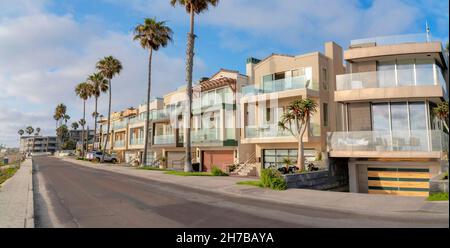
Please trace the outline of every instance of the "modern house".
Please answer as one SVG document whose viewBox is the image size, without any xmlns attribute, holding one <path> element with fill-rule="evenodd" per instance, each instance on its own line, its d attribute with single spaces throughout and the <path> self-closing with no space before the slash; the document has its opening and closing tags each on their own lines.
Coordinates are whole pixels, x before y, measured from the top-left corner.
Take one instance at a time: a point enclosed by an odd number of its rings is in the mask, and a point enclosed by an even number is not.
<svg viewBox="0 0 450 248">
<path fill-rule="evenodd" d="M 443 132 L 443 128 L 432 110 L 438 103 L 448 99 L 448 58 L 440 42 L 433 42 L 425 35 L 405 35 L 401 36 L 372 38 L 352 41 L 350 48 L 343 53 L 346 64 L 346 74 L 336 76 L 336 88 L 334 94 L 334 99 L 337 109 L 335 118 L 337 122 L 336 131 L 328 132 L 328 148 L 330 159 L 341 164 L 348 164 L 350 192 L 428 196 L 430 178 L 440 173 L 442 165 L 449 162 L 442 162 L 442 158 L 448 150 L 448 134 Z"/>
<path fill-rule="evenodd" d="M 57 137 L 55 136 L 24 136 L 20 138 L 20 152 L 23 153 L 37 153 L 48 152 L 53 153 L 56 151 L 57 147 Z"/>
<path fill-rule="evenodd" d="M 318 112 L 311 117 L 310 129 L 306 131 L 304 138 L 305 154 L 308 160 L 314 160 L 317 156 L 326 155 L 326 135 L 328 131 L 335 130 L 335 121 L 336 105 L 334 100 L 335 82 L 335 75 L 344 73 L 342 54 L 342 48 L 333 42 L 327 42 L 325 46 L 324 53 L 316 52 L 294 56 L 278 54 L 273 54 L 262 60 L 251 58 L 247 60 L 246 70 L 250 85 L 242 88 L 242 96 L 240 100 L 241 144 L 253 145 L 255 150 L 256 169 L 272 167 L 278 168 L 285 165 L 281 162 L 285 158 L 290 158 L 295 164 L 297 160 L 298 143 L 295 137 L 287 131 L 279 130 L 278 123 L 290 103 L 297 99 L 306 98 L 313 99 L 318 105 Z"/>
</svg>

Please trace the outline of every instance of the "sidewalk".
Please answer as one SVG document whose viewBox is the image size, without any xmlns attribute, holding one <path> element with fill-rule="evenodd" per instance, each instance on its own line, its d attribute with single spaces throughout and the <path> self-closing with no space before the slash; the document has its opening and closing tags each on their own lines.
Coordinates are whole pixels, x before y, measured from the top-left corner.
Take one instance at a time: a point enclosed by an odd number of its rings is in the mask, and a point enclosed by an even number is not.
<svg viewBox="0 0 450 248">
<path fill-rule="evenodd" d="M 32 175 L 32 164 L 31 159 L 26 159 L 21 165 L 20 169 L 9 179 L 4 183 L 0 189 L 0 228 L 33 228 L 34 226 L 33 194 Z"/>
<path fill-rule="evenodd" d="M 408 197 L 384 195 L 375 195 L 341 192 L 322 191 L 303 189 L 291 189 L 284 191 L 275 191 L 252 186 L 236 185 L 236 182 L 249 180 L 248 178 L 228 177 L 208 177 L 180 176 L 168 175 L 161 171 L 140 170 L 135 168 L 119 166 L 108 164 L 93 164 L 90 162 L 77 160 L 69 158 L 62 158 L 63 160 L 96 169 L 105 170 L 158 181 L 175 184 L 216 193 L 220 193 L 231 196 L 259 200 L 271 201 L 275 203 L 280 203 L 291 204 L 300 206 L 317 208 L 364 214 L 368 214 L 374 216 L 412 216 L 417 217 L 422 216 L 427 217 L 448 218 L 449 214 L 449 202 L 428 202 L 422 197 Z"/>
</svg>

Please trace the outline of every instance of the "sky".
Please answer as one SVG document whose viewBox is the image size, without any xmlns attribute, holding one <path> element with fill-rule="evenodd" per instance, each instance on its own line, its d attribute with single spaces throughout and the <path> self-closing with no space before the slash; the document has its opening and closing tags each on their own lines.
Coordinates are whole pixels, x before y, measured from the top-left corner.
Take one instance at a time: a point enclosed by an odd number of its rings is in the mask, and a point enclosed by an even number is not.
<svg viewBox="0 0 450 248">
<path fill-rule="evenodd" d="M 133 28 L 147 17 L 153 17 L 167 22 L 174 32 L 174 41 L 168 47 L 160 49 L 154 56 L 152 97 L 161 96 L 185 84 L 185 64 L 186 36 L 189 26 L 188 17 L 183 8 L 170 6 L 168 0 L 0 0 L 0 143 L 12 147 L 18 146 L 18 130 L 27 126 L 40 127 L 44 135 L 55 135 L 55 122 L 52 118 L 56 104 L 65 103 L 71 118 L 69 124 L 82 118 L 83 103 L 74 93 L 75 85 L 86 80 L 88 75 L 94 73 L 96 61 L 106 56 L 113 55 L 121 61 L 124 69 L 112 82 L 113 111 L 139 105 L 146 97 L 148 52 L 132 40 Z M 449 1 L 432 0 L 221 0 L 218 6 L 196 17 L 196 35 L 194 71 L 194 81 L 214 74 L 222 68 L 238 70 L 245 75 L 245 62 L 248 57 L 264 58 L 272 53 L 278 53 L 295 55 L 317 51 L 323 52 L 323 44 L 328 41 L 334 41 L 346 48 L 352 39 L 400 34 L 424 33 L 426 20 L 430 25 L 433 38 L 444 42 L 448 42 Z M 107 115 L 107 95 L 99 99 L 99 113 Z M 92 128 L 93 100 L 89 100 L 87 106 L 88 125 Z"/>
</svg>

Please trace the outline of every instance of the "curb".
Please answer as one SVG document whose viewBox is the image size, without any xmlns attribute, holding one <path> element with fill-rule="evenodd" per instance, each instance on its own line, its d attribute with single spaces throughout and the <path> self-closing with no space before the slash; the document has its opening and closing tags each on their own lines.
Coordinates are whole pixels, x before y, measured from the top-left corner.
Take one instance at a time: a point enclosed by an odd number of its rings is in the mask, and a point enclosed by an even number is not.
<svg viewBox="0 0 450 248">
<path fill-rule="evenodd" d="M 28 188 L 27 205 L 26 212 L 26 216 L 24 220 L 24 227 L 27 228 L 33 228 L 35 227 L 34 220 L 34 205 L 33 186 L 33 161 L 31 158 L 30 178 Z"/>
</svg>

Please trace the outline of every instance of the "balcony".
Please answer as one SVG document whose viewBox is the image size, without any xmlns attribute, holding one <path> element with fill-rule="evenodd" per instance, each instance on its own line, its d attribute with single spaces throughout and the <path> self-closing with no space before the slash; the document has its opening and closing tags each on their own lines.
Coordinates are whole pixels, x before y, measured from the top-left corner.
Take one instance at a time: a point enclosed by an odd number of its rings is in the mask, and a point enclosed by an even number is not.
<svg viewBox="0 0 450 248">
<path fill-rule="evenodd" d="M 379 99 L 388 98 L 417 97 L 447 97 L 447 92 L 446 83 L 440 70 L 436 70 L 431 68 L 421 69 L 389 70 L 346 74 L 336 76 L 336 90 L 335 95 L 336 101 L 357 100 Z"/>
<path fill-rule="evenodd" d="M 171 134 L 169 135 L 156 135 L 153 137 L 153 141 L 154 145 L 168 145 L 175 144 L 175 135 Z"/>
<path fill-rule="evenodd" d="M 125 141 L 123 140 L 118 140 L 114 142 L 114 148 L 120 148 L 125 147 Z"/>
<path fill-rule="evenodd" d="M 258 88 L 253 85 L 246 86 L 242 88 L 242 96 L 253 95 L 259 95 L 269 93 L 278 92 L 296 89 L 308 89 L 317 90 L 317 85 L 312 83 L 311 79 L 308 79 L 304 76 L 297 77 L 287 78 L 271 81 L 265 82 L 263 88 Z"/>
<path fill-rule="evenodd" d="M 144 145 L 144 138 L 133 138 L 133 136 L 130 140 L 130 145 L 134 146 L 135 145 Z"/>
<path fill-rule="evenodd" d="M 438 130 L 416 130 L 412 131 L 398 131 L 394 132 L 386 131 L 369 131 L 347 132 L 334 132 L 328 133 L 327 141 L 328 145 L 328 149 L 331 157 L 361 157 L 406 158 L 415 157 L 440 158 L 443 152 L 448 150 L 448 134 Z"/>
<path fill-rule="evenodd" d="M 200 129 L 191 131 L 192 142 L 195 143 L 206 143 L 221 142 L 220 133 L 220 129 L 216 128 L 210 129 L 211 128 L 207 128 L 203 129 Z"/>
<path fill-rule="evenodd" d="M 432 41 L 431 37 L 427 40 L 427 35 L 423 33 L 419 34 L 406 34 L 402 35 L 384 36 L 367 38 L 361 39 L 351 40 L 351 46 L 356 46 L 360 45 L 373 43 L 377 45 L 377 46 L 388 45 L 394 45 L 408 43 L 423 43 Z"/>
<path fill-rule="evenodd" d="M 122 121 L 120 122 L 113 122 L 112 126 L 112 130 L 114 130 L 123 129 L 127 127 L 128 122 L 126 121 Z"/>
</svg>

